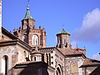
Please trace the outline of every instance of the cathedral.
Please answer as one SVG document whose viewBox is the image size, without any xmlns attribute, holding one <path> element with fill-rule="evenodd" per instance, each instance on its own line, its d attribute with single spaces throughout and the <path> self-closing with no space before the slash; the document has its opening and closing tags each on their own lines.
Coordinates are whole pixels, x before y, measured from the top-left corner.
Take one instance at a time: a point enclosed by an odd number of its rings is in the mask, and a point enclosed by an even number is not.
<svg viewBox="0 0 100 75">
<path fill-rule="evenodd" d="M 86 57 L 86 49 L 76 48 L 72 48 L 72 46 L 70 42 L 70 38 L 71 34 L 65 30 L 64 29 L 64 28 L 59 32 L 56 34 L 57 39 L 57 43 L 56 46 L 52 47 L 47 47 L 46 44 L 46 29 L 40 26 L 37 29 L 35 25 L 35 20 L 31 15 L 29 7 L 28 9 L 27 7 L 25 17 L 21 20 L 22 24 L 18 29 L 14 29 L 13 33 L 10 32 L 3 27 L 1 25 L 0 32 L 0 75 L 100 75 L 100 61 L 91 59 Z M 2 0 L 0 0 L 0 24 L 2 24 Z"/>
</svg>

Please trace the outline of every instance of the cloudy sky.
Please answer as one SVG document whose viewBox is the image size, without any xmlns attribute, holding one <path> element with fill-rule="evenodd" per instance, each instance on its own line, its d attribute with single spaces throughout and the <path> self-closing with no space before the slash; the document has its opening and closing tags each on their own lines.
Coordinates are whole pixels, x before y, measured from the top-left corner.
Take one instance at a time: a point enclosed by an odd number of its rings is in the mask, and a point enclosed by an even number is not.
<svg viewBox="0 0 100 75">
<path fill-rule="evenodd" d="M 61 31 L 62 27 L 63 28 L 71 34 L 71 39 L 70 39 L 73 46 L 74 47 L 84 48 L 84 46 L 87 50 L 87 56 L 92 58 L 99 59 L 100 59 L 100 55 L 98 54 L 100 51 L 100 16 L 100 0 L 30 0 L 30 9 L 32 17 L 36 20 L 36 24 L 35 24 L 38 29 L 38 26 L 42 26 L 46 29 L 47 33 L 47 46 L 56 46 L 56 33 L 60 31 Z M 10 31 L 13 31 L 14 28 L 19 28 L 17 27 L 21 26 L 21 20 L 24 18 L 26 10 L 27 2 L 27 0 L 4 0 L 3 3 L 3 27 Z"/>
</svg>

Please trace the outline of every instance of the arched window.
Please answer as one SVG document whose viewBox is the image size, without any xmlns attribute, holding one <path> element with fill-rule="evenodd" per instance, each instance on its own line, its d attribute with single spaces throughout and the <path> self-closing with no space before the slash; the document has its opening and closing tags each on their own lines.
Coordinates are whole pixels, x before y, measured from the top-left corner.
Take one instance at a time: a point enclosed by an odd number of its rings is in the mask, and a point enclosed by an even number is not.
<svg viewBox="0 0 100 75">
<path fill-rule="evenodd" d="M 47 60 L 47 65 L 49 61 L 48 54 L 46 54 Z"/>
<path fill-rule="evenodd" d="M 27 43 L 28 43 L 27 36 L 25 35 L 23 36 L 22 37 L 22 41 L 26 42 Z"/>
<path fill-rule="evenodd" d="M 42 54 L 42 60 L 44 63 L 44 54 Z"/>
<path fill-rule="evenodd" d="M 34 57 L 34 61 L 36 61 L 36 57 Z"/>
<path fill-rule="evenodd" d="M 60 44 L 62 44 L 62 40 L 60 40 Z"/>
<path fill-rule="evenodd" d="M 51 65 L 51 54 L 49 52 L 49 65 Z"/>
<path fill-rule="evenodd" d="M 59 63 L 58 66 L 56 69 L 56 75 L 63 75 L 63 72 L 62 67 Z"/>
<path fill-rule="evenodd" d="M 57 75 L 61 75 L 60 69 L 58 68 L 57 67 L 56 74 Z"/>
<path fill-rule="evenodd" d="M 8 65 L 8 56 L 5 55 L 5 57 L 4 55 L 1 61 L 1 73 L 7 75 Z"/>
<path fill-rule="evenodd" d="M 32 38 L 32 45 L 38 45 L 39 40 L 38 42 L 38 36 L 37 35 L 33 35 Z"/>
<path fill-rule="evenodd" d="M 24 55 L 26 58 L 26 51 L 24 51 Z"/>
<path fill-rule="evenodd" d="M 64 38 L 64 44 L 66 44 L 66 40 Z"/>
</svg>

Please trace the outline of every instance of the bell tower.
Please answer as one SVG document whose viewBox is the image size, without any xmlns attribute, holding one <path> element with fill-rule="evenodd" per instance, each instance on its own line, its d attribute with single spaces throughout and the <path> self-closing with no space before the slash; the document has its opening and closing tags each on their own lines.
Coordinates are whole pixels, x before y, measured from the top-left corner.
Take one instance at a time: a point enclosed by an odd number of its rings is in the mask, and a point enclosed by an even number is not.
<svg viewBox="0 0 100 75">
<path fill-rule="evenodd" d="M 35 21 L 32 17 L 30 13 L 30 8 L 29 7 L 30 5 L 29 4 L 30 0 L 27 0 L 27 7 L 25 16 L 23 20 L 22 21 L 22 28 L 23 30 L 28 29 L 29 32 L 29 29 L 35 29 L 35 24 L 34 26 L 35 22 Z"/>
<path fill-rule="evenodd" d="M 70 46 L 70 33 L 66 32 L 63 28 L 61 31 L 62 32 L 60 32 L 56 34 L 57 38 L 57 47 L 60 48 L 66 48 Z"/>
<path fill-rule="evenodd" d="M 29 0 L 28 1 L 28 2 L 25 16 L 22 21 L 22 26 L 18 28 L 20 29 L 16 29 L 14 32 L 14 35 L 17 36 L 17 37 L 31 46 L 35 48 L 37 46 L 41 48 L 46 47 L 46 32 L 44 28 L 40 26 L 41 27 L 37 28 L 35 26 L 35 21 L 32 17 L 30 13 L 29 4 Z"/>
<path fill-rule="evenodd" d="M 28 28 L 28 27 L 32 29 L 35 29 L 35 24 L 34 26 L 35 22 L 35 21 L 30 14 L 30 10 L 31 9 L 27 8 L 25 16 L 23 20 L 22 21 L 22 28 L 23 30 Z"/>
</svg>

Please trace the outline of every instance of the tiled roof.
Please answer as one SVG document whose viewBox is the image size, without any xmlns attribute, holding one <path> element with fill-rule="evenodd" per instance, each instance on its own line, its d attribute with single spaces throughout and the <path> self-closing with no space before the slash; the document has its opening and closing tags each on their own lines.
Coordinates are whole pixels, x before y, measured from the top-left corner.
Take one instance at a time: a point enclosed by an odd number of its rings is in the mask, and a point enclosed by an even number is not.
<svg viewBox="0 0 100 75">
<path fill-rule="evenodd" d="M 0 40 L 0 46 L 12 45 L 19 44 L 19 43 L 23 45 L 23 47 L 27 48 L 29 52 L 30 50 L 31 52 L 32 47 L 18 38 L 14 35 L 8 31 L 4 28 L 2 26 L 2 33 L 6 35 L 10 38 L 12 39 L 10 40 L 11 39 L 7 40 L 4 39 Z"/>
<path fill-rule="evenodd" d="M 65 55 L 65 56 L 68 55 L 76 55 L 83 54 L 83 52 L 81 52 L 75 49 L 67 48 L 59 48 L 57 49 Z"/>
<path fill-rule="evenodd" d="M 8 36 L 9 38 L 13 39 L 17 39 L 17 37 L 10 32 L 6 30 L 6 29 L 2 27 L 2 33 Z"/>
<path fill-rule="evenodd" d="M 69 34 L 69 35 L 71 34 L 63 29 L 58 33 L 57 34 L 57 35 L 62 34 Z"/>
<path fill-rule="evenodd" d="M 85 67 L 88 66 L 86 67 L 91 66 L 96 66 L 100 65 L 100 61 L 88 58 L 85 58 L 83 65 L 80 67 Z"/>
<path fill-rule="evenodd" d="M 67 48 L 63 48 L 51 47 L 47 47 L 45 48 L 41 48 L 38 50 L 50 50 L 48 51 L 56 49 L 64 55 L 66 56 L 67 55 L 80 55 L 78 54 L 83 55 L 85 56 L 83 52 L 85 50 L 81 49 L 77 49 Z"/>
</svg>

